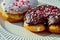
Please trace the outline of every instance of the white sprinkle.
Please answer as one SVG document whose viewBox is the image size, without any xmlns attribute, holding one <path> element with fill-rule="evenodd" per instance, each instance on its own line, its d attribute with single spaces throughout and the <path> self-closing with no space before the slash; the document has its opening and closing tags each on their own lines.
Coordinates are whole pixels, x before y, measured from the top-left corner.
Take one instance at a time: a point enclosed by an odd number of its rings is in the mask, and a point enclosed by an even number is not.
<svg viewBox="0 0 60 40">
<path fill-rule="evenodd" d="M 45 8 L 46 11 L 50 10 L 48 9 L 50 8 Z"/>
<path fill-rule="evenodd" d="M 49 20 L 48 24 L 49 22 L 49 24 L 54 23 L 55 20 L 54 20 L 53 16 L 50 16 Z"/>
<path fill-rule="evenodd" d="M 55 16 L 56 19 L 58 19 L 58 16 Z"/>
<path fill-rule="evenodd" d="M 33 15 L 36 16 L 36 14 Z"/>
</svg>

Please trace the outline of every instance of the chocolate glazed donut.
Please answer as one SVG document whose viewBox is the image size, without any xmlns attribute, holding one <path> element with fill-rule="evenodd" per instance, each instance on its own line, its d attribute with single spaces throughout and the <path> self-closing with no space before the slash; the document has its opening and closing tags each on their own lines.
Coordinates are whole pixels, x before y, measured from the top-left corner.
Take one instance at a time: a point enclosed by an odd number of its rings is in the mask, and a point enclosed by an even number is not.
<svg viewBox="0 0 60 40">
<path fill-rule="evenodd" d="M 60 9 L 56 7 L 56 8 L 53 7 L 51 11 L 51 13 L 48 17 L 48 21 L 49 29 L 48 30 L 53 33 L 60 33 Z"/>
<path fill-rule="evenodd" d="M 45 25 L 47 20 L 46 15 L 45 13 L 44 15 L 43 9 L 41 10 L 38 8 L 42 8 L 40 6 L 38 7 L 37 8 L 28 10 L 28 11 L 25 16 L 25 18 L 24 27 L 29 30 L 33 32 L 41 32 L 45 30 Z M 43 5 L 43 7 L 44 7 L 44 6 Z"/>
<path fill-rule="evenodd" d="M 49 15 L 48 24 L 49 22 L 49 31 L 53 33 L 60 33 L 60 15 Z"/>
<path fill-rule="evenodd" d="M 59 20 L 60 16 L 60 9 L 54 6 L 50 5 L 42 5 L 33 9 L 28 10 L 28 11 L 25 16 L 25 18 L 24 27 L 29 30 L 35 32 L 39 32 L 43 31 L 47 28 L 48 28 L 49 31 L 53 33 L 60 33 L 60 18 Z M 47 27 L 45 27 L 46 26 L 47 24 Z"/>
</svg>

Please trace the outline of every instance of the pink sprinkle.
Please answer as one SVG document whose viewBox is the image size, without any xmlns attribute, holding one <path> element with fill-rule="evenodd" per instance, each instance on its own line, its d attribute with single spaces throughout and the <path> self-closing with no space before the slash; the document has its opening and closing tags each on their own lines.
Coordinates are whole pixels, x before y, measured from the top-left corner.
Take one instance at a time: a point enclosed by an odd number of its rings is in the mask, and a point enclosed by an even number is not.
<svg viewBox="0 0 60 40">
<path fill-rule="evenodd" d="M 51 14 L 57 14 L 55 12 L 51 12 Z"/>
<path fill-rule="evenodd" d="M 24 5 L 24 2 L 21 3 Z"/>
<path fill-rule="evenodd" d="M 25 1 L 24 3 L 24 0 L 21 0 L 21 1 L 24 6 Z"/>
<path fill-rule="evenodd" d="M 55 7 L 53 6 L 49 7 L 52 9 Z"/>
<path fill-rule="evenodd" d="M 24 5 L 24 2 L 22 2 L 22 5 Z"/>
<path fill-rule="evenodd" d="M 55 10 L 52 10 L 53 13 Z"/>
<path fill-rule="evenodd" d="M 57 14 L 58 14 L 58 12 L 54 13 Z"/>
<path fill-rule="evenodd" d="M 18 3 L 15 3 L 15 6 L 18 6 Z"/>
<path fill-rule="evenodd" d="M 28 12 L 31 12 L 31 10 L 28 10 Z"/>
<path fill-rule="evenodd" d="M 15 3 L 12 4 L 15 6 Z"/>
<path fill-rule="evenodd" d="M 45 14 L 47 13 L 42 11 L 42 12 L 40 13 Z"/>
<path fill-rule="evenodd" d="M 14 6 L 19 6 L 17 4 Z"/>
<path fill-rule="evenodd" d="M 46 10 L 42 11 L 45 13 L 46 13 Z"/>
<path fill-rule="evenodd" d="M 40 10 L 37 10 L 36 13 L 40 13 Z"/>
<path fill-rule="evenodd" d="M 33 11 L 30 13 L 35 13 Z"/>
<path fill-rule="evenodd" d="M 21 8 L 22 6 L 23 5 L 18 5 L 18 8 Z"/>
<path fill-rule="evenodd" d="M 21 6 L 17 6 L 20 8 L 21 8 Z"/>
<path fill-rule="evenodd" d="M 24 0 L 21 0 L 21 2 L 24 2 Z"/>
<path fill-rule="evenodd" d="M 26 5 L 29 7 L 30 7 L 30 4 Z"/>
<path fill-rule="evenodd" d="M 18 3 L 16 2 L 12 4 L 14 5 L 12 6 L 18 6 Z"/>
</svg>

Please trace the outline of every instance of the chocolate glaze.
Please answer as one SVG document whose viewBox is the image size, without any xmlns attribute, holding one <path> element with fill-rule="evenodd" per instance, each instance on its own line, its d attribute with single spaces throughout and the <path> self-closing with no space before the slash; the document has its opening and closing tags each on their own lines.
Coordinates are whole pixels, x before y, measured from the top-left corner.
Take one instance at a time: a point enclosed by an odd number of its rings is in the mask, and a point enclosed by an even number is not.
<svg viewBox="0 0 60 40">
<path fill-rule="evenodd" d="M 49 15 L 48 20 L 48 24 L 50 25 L 54 25 L 58 24 L 59 26 L 60 22 L 60 15 Z"/>
<path fill-rule="evenodd" d="M 40 10 L 36 9 L 31 9 L 33 10 L 28 10 L 28 12 L 26 14 L 26 20 L 25 20 L 27 24 L 31 25 L 42 24 L 46 24 L 46 20 L 47 20 L 45 15 L 47 14 L 43 14 L 41 11 L 42 14 L 39 14 Z M 31 12 L 30 13 L 30 11 L 31 11 Z"/>
<path fill-rule="evenodd" d="M 60 9 L 54 6 L 48 5 L 42 5 L 33 9 L 29 9 L 25 16 L 25 22 L 30 25 L 45 24 L 49 24 L 47 25 L 56 24 L 60 24 L 60 18 L 59 20 L 60 16 Z"/>
</svg>

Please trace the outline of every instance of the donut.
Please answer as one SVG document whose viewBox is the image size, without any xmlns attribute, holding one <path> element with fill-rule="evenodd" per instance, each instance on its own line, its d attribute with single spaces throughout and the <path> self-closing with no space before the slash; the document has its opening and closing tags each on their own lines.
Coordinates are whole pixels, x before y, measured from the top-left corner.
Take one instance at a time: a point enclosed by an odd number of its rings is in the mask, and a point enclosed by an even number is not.
<svg viewBox="0 0 60 40">
<path fill-rule="evenodd" d="M 8 17 L 4 11 L 3 11 L 1 7 L 0 8 L 0 15 L 2 19 L 6 20 Z M 2 15 L 6 16 L 5 17 L 4 19 Z"/>
<path fill-rule="evenodd" d="M 12 23 L 21 22 L 22 21 L 23 23 L 24 14 L 2 14 L 3 18 L 7 20 Z M 6 17 L 7 16 L 9 17 Z"/>
<path fill-rule="evenodd" d="M 38 1 L 36 0 L 3 0 L 3 3 L 2 1 L 1 6 L 3 10 L 5 13 L 4 15 L 2 12 L 2 15 L 6 20 L 12 23 L 13 22 L 14 23 L 15 22 L 19 22 L 23 20 L 24 18 L 25 12 L 30 8 L 36 7 L 38 3 Z M 5 14 L 8 16 L 7 19 L 6 18 Z"/>
<path fill-rule="evenodd" d="M 60 9 L 58 7 L 50 5 L 43 5 L 39 7 L 43 7 L 39 9 L 41 10 L 41 9 L 45 10 L 42 12 L 46 14 L 47 22 L 46 20 L 47 27 L 46 27 L 48 31 L 49 29 L 49 32 L 54 33 L 60 33 Z M 40 16 L 41 16 L 41 15 L 40 14 Z"/>
<path fill-rule="evenodd" d="M 43 5 L 39 6 L 33 9 L 28 10 L 28 11 L 25 16 L 24 21 L 24 27 L 29 30 L 33 32 L 39 32 L 44 31 L 46 28 L 49 32 L 54 33 L 60 33 L 60 18 L 59 20 L 60 16 L 60 9 L 58 7 L 50 5 Z M 39 31 L 38 30 L 39 28 Z"/>
<path fill-rule="evenodd" d="M 33 32 L 41 32 L 45 30 L 45 26 L 47 19 L 45 14 L 43 13 L 42 12 L 39 8 L 41 8 L 39 7 L 41 6 L 37 7 L 33 9 L 29 9 L 25 16 L 24 21 L 24 27 L 29 30 Z"/>
<path fill-rule="evenodd" d="M 33 25 L 31 26 L 24 22 L 24 28 L 26 28 L 26 29 L 31 31 L 32 32 L 41 32 L 45 30 L 45 26 L 43 24 Z"/>
<path fill-rule="evenodd" d="M 48 22 L 49 24 L 49 31 L 52 33 L 60 33 L 60 15 L 50 15 L 49 18 Z"/>
<path fill-rule="evenodd" d="M 50 6 L 50 13 L 47 18 L 48 20 L 48 30 L 52 33 L 60 33 L 60 9 L 58 7 L 54 6 Z"/>
<path fill-rule="evenodd" d="M 60 31 L 60 25 L 50 25 L 49 27 L 49 31 L 52 33 L 56 33 L 57 34 L 58 33 L 59 35 Z"/>
</svg>

